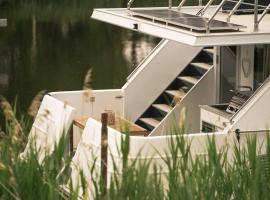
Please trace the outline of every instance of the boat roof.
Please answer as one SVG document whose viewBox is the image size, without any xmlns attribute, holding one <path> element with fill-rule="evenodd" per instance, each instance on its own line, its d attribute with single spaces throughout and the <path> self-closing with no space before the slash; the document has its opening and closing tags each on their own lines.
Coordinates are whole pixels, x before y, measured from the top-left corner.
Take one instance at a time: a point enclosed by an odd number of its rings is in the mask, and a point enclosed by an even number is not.
<svg viewBox="0 0 270 200">
<path fill-rule="evenodd" d="M 193 46 L 218 46 L 237 45 L 260 44 L 270 43 L 270 13 L 266 14 L 262 21 L 260 22 L 258 31 L 254 31 L 254 14 L 232 15 L 230 22 L 227 22 L 228 13 L 219 11 L 209 26 L 209 31 L 207 30 L 206 25 L 208 20 L 216 10 L 218 6 L 210 6 L 202 17 L 195 14 L 203 8 L 202 6 L 185 6 L 187 7 L 182 7 L 180 11 L 175 7 L 169 9 L 167 7 L 132 8 L 129 10 L 126 8 L 108 8 L 94 9 L 91 17 L 94 19 L 150 35 L 175 41 Z"/>
</svg>

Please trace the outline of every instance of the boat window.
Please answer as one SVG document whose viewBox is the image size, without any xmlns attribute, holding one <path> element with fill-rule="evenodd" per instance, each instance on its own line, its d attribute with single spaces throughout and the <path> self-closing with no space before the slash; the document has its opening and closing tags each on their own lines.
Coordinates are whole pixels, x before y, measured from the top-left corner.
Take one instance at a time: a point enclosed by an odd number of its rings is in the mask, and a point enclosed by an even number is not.
<svg viewBox="0 0 270 200">
<path fill-rule="evenodd" d="M 265 79 L 269 77 L 270 73 L 270 45 L 268 44 L 266 45 L 256 45 L 254 51 L 254 88 L 257 89 L 265 80 Z"/>
<path fill-rule="evenodd" d="M 232 46 L 233 47 L 221 47 L 220 60 L 220 103 L 228 103 L 231 99 L 233 95 L 232 90 L 235 90 L 236 84 L 236 47 Z"/>
</svg>

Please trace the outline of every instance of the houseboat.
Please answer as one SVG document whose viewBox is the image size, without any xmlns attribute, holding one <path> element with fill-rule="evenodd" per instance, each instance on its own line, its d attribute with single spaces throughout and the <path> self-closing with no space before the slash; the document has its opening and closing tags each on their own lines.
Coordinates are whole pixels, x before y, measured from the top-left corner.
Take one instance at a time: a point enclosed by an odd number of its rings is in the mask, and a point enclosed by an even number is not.
<svg viewBox="0 0 270 200">
<path fill-rule="evenodd" d="M 185 124 L 185 132 L 183 136 L 187 141 L 192 141 L 191 146 L 192 156 L 206 154 L 206 144 L 209 137 L 213 136 L 218 149 L 229 145 L 232 149 L 234 145 L 245 146 L 247 137 L 251 135 L 256 135 L 261 147 L 259 154 L 265 154 L 265 134 L 270 124 L 270 75 L 270 2 L 255 0 L 255 4 L 244 0 L 222 0 L 219 5 L 212 5 L 213 0 L 204 5 L 200 1 L 198 6 L 185 6 L 185 0 L 176 6 L 169 0 L 168 7 L 149 7 L 138 8 L 133 7 L 134 0 L 130 0 L 126 8 L 110 8 L 94 9 L 91 18 L 97 20 L 119 26 L 131 30 L 161 38 L 162 40 L 128 77 L 123 87 L 119 89 L 53 92 L 45 96 L 34 124 L 30 136 L 34 134 L 40 148 L 53 149 L 53 145 L 57 142 L 64 131 L 71 128 L 70 149 L 74 151 L 72 178 L 78 177 L 79 169 L 83 171 L 88 181 L 92 181 L 89 166 L 95 164 L 97 169 L 101 167 L 99 162 L 93 162 L 101 160 L 101 114 L 105 112 L 110 116 L 108 128 L 108 152 L 107 177 L 109 185 L 110 176 L 114 169 L 112 159 L 120 169 L 122 158 L 119 154 L 118 148 L 126 132 L 123 128 L 123 124 L 128 125 L 130 139 L 130 150 L 128 159 L 133 161 L 138 155 L 141 160 L 152 158 L 153 162 L 161 163 L 169 147 L 168 140 L 176 137 L 175 129 L 171 128 L 180 122 Z M 159 173 L 166 173 L 166 168 L 161 168 Z M 40 116 L 47 116 L 46 120 L 40 120 Z M 93 190 L 90 183 L 89 190 Z"/>
</svg>

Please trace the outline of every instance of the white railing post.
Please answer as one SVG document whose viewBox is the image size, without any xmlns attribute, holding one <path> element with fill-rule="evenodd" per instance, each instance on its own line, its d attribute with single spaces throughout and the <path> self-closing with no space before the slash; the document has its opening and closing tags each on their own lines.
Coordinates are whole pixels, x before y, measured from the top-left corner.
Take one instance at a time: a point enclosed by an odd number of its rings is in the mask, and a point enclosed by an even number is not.
<svg viewBox="0 0 270 200">
<path fill-rule="evenodd" d="M 201 9 L 199 11 L 196 15 L 200 15 L 203 16 L 205 12 L 208 8 L 213 2 L 215 0 L 209 0 L 207 4 Z"/>
<path fill-rule="evenodd" d="M 186 0 L 182 0 L 179 5 L 177 9 L 178 9 L 179 12 L 184 4 L 185 4 Z"/>
<path fill-rule="evenodd" d="M 254 0 L 255 5 L 254 6 L 254 32 L 258 31 L 258 0 Z"/>
<path fill-rule="evenodd" d="M 231 17 L 239 7 L 243 1 L 244 0 L 239 0 L 237 4 L 235 6 L 230 12 L 227 18 L 227 22 L 230 22 L 230 19 Z"/>
<path fill-rule="evenodd" d="M 168 5 L 169 9 L 172 9 L 172 0 L 169 0 L 168 4 L 169 6 Z"/>
<path fill-rule="evenodd" d="M 261 16 L 258 20 L 258 26 L 259 24 L 264 17 L 268 12 L 270 9 L 270 4 L 269 4 L 264 11 Z"/>
<path fill-rule="evenodd" d="M 228 0 L 223 0 L 216 9 L 212 15 L 207 22 L 206 26 L 208 27 L 206 27 L 207 29 L 208 34 L 210 31 L 210 24 L 211 22 L 215 17 L 222 7 L 227 1 Z"/>
<path fill-rule="evenodd" d="M 135 0 L 130 0 L 127 5 L 127 9 L 130 10 L 131 6 L 134 1 Z"/>
</svg>

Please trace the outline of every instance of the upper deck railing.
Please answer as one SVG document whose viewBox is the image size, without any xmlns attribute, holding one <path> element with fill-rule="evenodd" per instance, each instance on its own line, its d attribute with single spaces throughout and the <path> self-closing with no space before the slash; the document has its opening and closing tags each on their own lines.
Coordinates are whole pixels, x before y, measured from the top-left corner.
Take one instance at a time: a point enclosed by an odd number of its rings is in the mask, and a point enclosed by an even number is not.
<svg viewBox="0 0 270 200">
<path fill-rule="evenodd" d="M 228 11 L 227 22 L 229 23 L 231 18 L 237 11 L 246 12 L 254 12 L 254 32 L 258 31 L 260 22 L 262 21 L 265 16 L 270 10 L 270 3 L 268 6 L 260 5 L 258 4 L 258 0 L 254 0 L 254 4 L 252 3 L 248 3 L 243 0 L 222 0 L 213 13 L 207 20 L 206 27 L 207 32 L 210 32 L 210 24 L 215 18 L 217 14 L 221 11 L 224 4 L 228 2 L 232 2 L 236 4 L 231 10 L 226 10 L 227 13 Z M 198 6 L 202 6 L 202 8 L 198 11 L 200 12 L 195 13 L 196 15 L 203 16 L 208 9 L 212 4 L 215 0 L 209 0 L 205 6 L 202 5 L 202 0 L 199 0 L 199 2 Z M 177 7 L 177 11 L 180 12 L 182 7 L 183 7 L 186 2 L 186 0 L 181 0 L 181 1 Z M 252 6 L 255 8 L 253 9 L 239 9 L 240 5 L 245 5 Z M 127 5 L 127 9 L 130 10 L 132 5 L 133 4 L 135 0 L 130 0 Z M 168 0 L 168 9 L 173 9 L 172 0 Z M 259 11 L 263 13 L 259 16 Z"/>
</svg>

